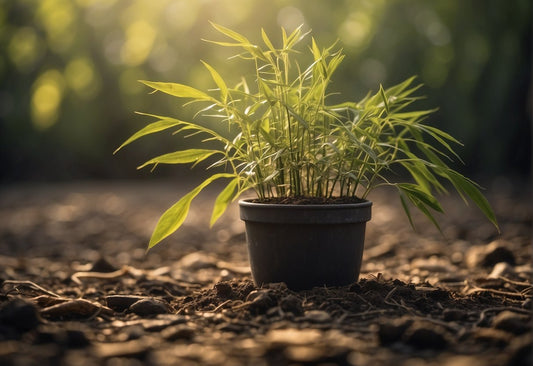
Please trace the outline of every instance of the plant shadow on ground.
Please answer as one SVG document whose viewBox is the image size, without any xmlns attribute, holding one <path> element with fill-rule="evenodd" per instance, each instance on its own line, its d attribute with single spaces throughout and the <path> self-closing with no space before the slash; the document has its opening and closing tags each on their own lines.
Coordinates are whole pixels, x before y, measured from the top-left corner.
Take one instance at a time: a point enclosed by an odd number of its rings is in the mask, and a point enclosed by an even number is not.
<svg viewBox="0 0 533 366">
<path fill-rule="evenodd" d="M 179 194 L 171 183 L 147 184 L 123 183 L 4 187 L 0 193 L 0 363 L 8 365 L 56 364 L 241 365 L 302 365 L 325 364 L 354 365 L 469 365 L 531 365 L 531 203 L 523 191 L 519 196 L 501 189 L 489 196 L 502 225 L 502 237 L 498 237 L 481 216 L 450 199 L 444 202 L 450 214 L 442 219 L 444 236 L 420 223 L 420 235 L 412 232 L 398 205 L 385 194 L 374 196 L 374 219 L 369 225 L 361 280 L 349 286 L 295 292 L 278 283 L 257 288 L 250 279 L 242 226 L 234 208 L 211 230 L 204 230 L 210 192 L 201 198 L 182 231 L 145 255 L 145 246 L 158 214 Z"/>
</svg>

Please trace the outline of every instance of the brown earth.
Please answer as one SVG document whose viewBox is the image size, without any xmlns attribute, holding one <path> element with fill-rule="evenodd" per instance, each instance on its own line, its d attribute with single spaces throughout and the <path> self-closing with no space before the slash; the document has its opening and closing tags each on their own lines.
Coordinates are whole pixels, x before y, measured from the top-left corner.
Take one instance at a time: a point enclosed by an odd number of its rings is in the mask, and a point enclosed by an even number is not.
<svg viewBox="0 0 533 366">
<path fill-rule="evenodd" d="M 493 183 L 487 193 L 500 221 L 501 235 L 473 208 L 464 206 L 457 198 L 444 198 L 448 215 L 440 217 L 443 235 L 417 215 L 418 233 L 412 231 L 395 196 L 379 191 L 369 198 L 374 202 L 372 220 L 368 225 L 364 260 L 360 282 L 344 287 L 293 292 L 280 283 L 257 288 L 250 277 L 243 231 L 235 206 L 211 229 L 207 228 L 214 190 L 199 196 L 184 227 L 164 243 L 145 253 L 146 243 L 159 215 L 193 185 L 166 183 L 87 183 L 1 187 L 0 193 L 0 365 L 407 365 L 471 366 L 476 365 L 531 365 L 533 272 L 531 246 L 531 195 L 502 179 Z"/>
</svg>

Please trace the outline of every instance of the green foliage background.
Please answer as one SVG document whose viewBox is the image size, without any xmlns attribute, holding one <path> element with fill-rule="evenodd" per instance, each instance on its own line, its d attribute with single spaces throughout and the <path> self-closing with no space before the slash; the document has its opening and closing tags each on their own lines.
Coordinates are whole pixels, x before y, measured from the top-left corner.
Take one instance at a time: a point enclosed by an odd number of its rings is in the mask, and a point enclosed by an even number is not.
<svg viewBox="0 0 533 366">
<path fill-rule="evenodd" d="M 193 85 L 200 89 L 215 87 L 200 60 L 208 61 L 227 79 L 237 79 L 245 71 L 237 60 L 227 60 L 228 54 L 199 40 L 218 38 L 208 20 L 236 29 L 257 42 L 261 26 L 271 35 L 279 34 L 280 24 L 290 30 L 303 23 L 321 45 L 337 40 L 347 55 L 331 88 L 359 101 L 369 89 L 376 91 L 381 83 L 387 87 L 416 74 L 425 85 L 426 107 L 441 107 L 433 118 L 436 126 L 450 133 L 466 145 L 460 152 L 468 166 L 458 168 L 470 175 L 493 176 L 504 174 L 527 177 L 531 168 L 531 24 L 532 6 L 529 0 L 500 1 L 496 0 L 451 1 L 447 0 L 294 0 L 3 0 L 0 4 L 0 155 L 3 165 L 1 181 L 137 177 L 151 174 L 138 172 L 133 168 L 147 157 L 182 148 L 173 137 L 159 136 L 137 143 L 116 158 L 110 154 L 122 141 L 146 122 L 134 114 L 135 110 L 170 115 L 177 114 L 180 107 L 172 97 L 148 94 L 150 90 L 135 80 L 170 81 Z M 160 174 L 176 174 L 174 170 L 161 169 Z M 178 113 L 181 118 L 188 118 L 186 110 Z"/>
</svg>

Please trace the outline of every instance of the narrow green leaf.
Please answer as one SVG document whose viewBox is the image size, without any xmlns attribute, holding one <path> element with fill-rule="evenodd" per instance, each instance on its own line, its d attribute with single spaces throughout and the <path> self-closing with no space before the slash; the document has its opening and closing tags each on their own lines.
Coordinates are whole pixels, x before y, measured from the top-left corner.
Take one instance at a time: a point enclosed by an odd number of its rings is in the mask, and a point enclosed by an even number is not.
<svg viewBox="0 0 533 366">
<path fill-rule="evenodd" d="M 220 90 L 221 94 L 221 98 L 224 103 L 227 101 L 228 91 L 227 85 L 226 84 L 223 79 L 217 71 L 212 67 L 208 64 L 206 62 L 202 61 L 204 65 L 209 71 L 213 79 Z"/>
<path fill-rule="evenodd" d="M 239 177 L 237 177 L 232 180 L 229 183 L 216 198 L 211 218 L 210 223 L 211 228 L 214 224 L 226 210 L 230 202 L 234 199 L 236 191 L 237 186 L 239 181 Z"/>
<path fill-rule="evenodd" d="M 140 82 L 154 89 L 176 97 L 183 98 L 191 98 L 199 100 L 206 100 L 215 101 L 212 97 L 205 93 L 192 87 L 185 85 L 176 83 L 164 82 L 155 82 L 140 80 Z"/>
<path fill-rule="evenodd" d="M 303 24 L 302 24 L 296 28 L 288 37 L 286 41 L 287 47 L 287 48 L 291 48 L 308 34 L 310 32 L 305 33 L 302 37 L 301 32 L 302 27 L 303 29 Z"/>
<path fill-rule="evenodd" d="M 265 96 L 270 104 L 271 105 L 273 105 L 278 101 L 274 92 L 273 91 L 263 79 L 259 78 L 258 83 L 261 89 L 261 91 Z"/>
<path fill-rule="evenodd" d="M 438 110 L 436 107 L 435 109 L 425 110 L 406 112 L 395 112 L 390 116 L 392 117 L 400 119 L 407 120 L 419 118 L 424 117 L 433 113 L 437 111 Z M 452 136 L 447 135 L 450 137 Z"/>
<path fill-rule="evenodd" d="M 242 35 L 230 29 L 220 25 L 213 22 L 209 23 L 219 32 L 227 36 L 228 37 L 233 39 L 243 44 L 251 45 L 248 39 Z"/>
<path fill-rule="evenodd" d="M 312 39 L 312 46 L 311 50 L 315 61 L 320 60 L 322 56 L 319 48 L 313 36 Z"/>
<path fill-rule="evenodd" d="M 427 200 L 427 195 L 423 191 L 417 190 L 415 185 L 410 184 L 397 184 L 397 186 L 405 195 L 413 205 L 423 213 L 434 225 L 440 232 L 441 229 L 438 223 L 432 213 L 428 210 L 427 205 L 433 209 L 435 209 L 432 203 L 428 204 L 432 200 Z M 443 209 L 437 209 L 437 211 L 442 212 Z M 437 206 L 440 208 L 440 206 L 437 201 Z"/>
<path fill-rule="evenodd" d="M 414 197 L 436 211 L 443 213 L 443 210 L 440 204 L 435 197 L 433 197 L 430 193 L 426 192 L 423 188 L 415 184 L 407 183 L 402 183 L 397 186 L 404 191 L 410 197 Z"/>
<path fill-rule="evenodd" d="M 154 164 L 176 164 L 197 163 L 203 160 L 216 153 L 220 153 L 221 152 L 216 150 L 200 149 L 190 149 L 184 150 L 161 155 L 154 158 L 146 162 L 136 169 L 141 169 L 149 165 Z"/>
<path fill-rule="evenodd" d="M 189 211 L 191 202 L 204 188 L 215 180 L 221 178 L 231 178 L 235 176 L 231 174 L 222 173 L 214 175 L 207 179 L 183 197 L 166 211 L 160 218 L 154 230 L 149 243 L 148 248 L 149 249 L 153 247 L 178 229 L 182 225 L 186 218 Z"/>
<path fill-rule="evenodd" d="M 411 215 L 410 210 L 406 201 L 406 198 L 400 189 L 400 198 L 403 209 L 407 216 L 411 227 L 412 227 L 412 229 L 416 231 L 416 229 Z"/>
<path fill-rule="evenodd" d="M 309 129 L 309 125 L 307 121 L 295 111 L 294 110 L 294 109 L 284 103 L 284 105 L 291 116 L 295 118 L 305 129 Z"/>
<path fill-rule="evenodd" d="M 380 83 L 380 88 L 379 92 L 383 101 L 385 108 L 387 112 L 388 115 L 390 112 L 389 106 L 388 99 L 386 95 L 382 85 Z"/>
<path fill-rule="evenodd" d="M 472 200 L 487 218 L 496 227 L 499 232 L 500 230 L 496 217 L 488 201 L 479 190 L 474 182 L 455 171 L 450 169 L 446 172 L 449 179 L 459 193 L 463 192 L 465 194 Z"/>
<path fill-rule="evenodd" d="M 263 28 L 261 28 L 261 33 L 263 41 L 265 44 L 272 52 L 277 53 L 276 49 L 275 48 L 270 40 L 268 36 Z"/>
<path fill-rule="evenodd" d="M 158 121 L 151 123 L 135 133 L 117 148 L 112 154 L 115 154 L 121 149 L 132 142 L 146 135 L 162 131 L 183 124 L 183 121 L 178 120 L 173 118 L 165 117 L 161 117 L 162 119 Z"/>
<path fill-rule="evenodd" d="M 426 129 L 446 139 L 459 145 L 462 145 L 462 143 L 449 134 L 435 127 L 431 126 L 424 125 L 424 129 Z M 435 111 L 436 109 L 429 111 Z"/>
<path fill-rule="evenodd" d="M 413 76 L 398 84 L 387 89 L 387 94 L 389 95 L 396 96 L 404 91 L 408 86 L 412 84 L 412 83 L 416 78 L 416 76 Z"/>
</svg>

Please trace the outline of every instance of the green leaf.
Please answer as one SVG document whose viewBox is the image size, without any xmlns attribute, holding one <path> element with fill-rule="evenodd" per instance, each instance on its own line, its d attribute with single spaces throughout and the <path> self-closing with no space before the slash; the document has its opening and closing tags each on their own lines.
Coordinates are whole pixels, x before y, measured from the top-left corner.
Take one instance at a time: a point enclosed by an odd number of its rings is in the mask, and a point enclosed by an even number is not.
<svg viewBox="0 0 533 366">
<path fill-rule="evenodd" d="M 154 89 L 176 97 L 183 98 L 191 98 L 199 100 L 206 100 L 215 101 L 212 97 L 205 93 L 192 87 L 185 85 L 176 83 L 164 82 L 155 82 L 140 80 L 140 82 Z"/>
<path fill-rule="evenodd" d="M 464 199 L 463 193 L 471 199 L 495 227 L 496 227 L 499 232 L 500 230 L 498 223 L 494 213 L 488 201 L 479 190 L 476 183 L 465 177 L 459 173 L 453 170 L 449 169 L 446 173 L 450 181 L 463 198 Z"/>
<path fill-rule="evenodd" d="M 390 112 L 388 101 L 388 99 L 386 95 L 382 85 L 380 83 L 380 88 L 379 92 L 383 101 L 385 108 L 387 112 L 388 115 Z"/>
<path fill-rule="evenodd" d="M 154 158 L 146 162 L 136 169 L 141 169 L 148 165 L 155 164 L 176 164 L 197 163 L 203 160 L 216 153 L 222 153 L 216 150 L 200 149 L 190 149 L 184 150 L 161 155 Z"/>
<path fill-rule="evenodd" d="M 306 130 L 309 129 L 309 125 L 307 121 L 295 111 L 294 110 L 293 108 L 288 105 L 284 103 L 283 104 L 286 108 L 289 114 L 299 122 Z"/>
<path fill-rule="evenodd" d="M 416 185 L 405 183 L 407 184 L 398 184 L 396 185 L 405 195 L 413 205 L 421 211 L 434 225 L 440 232 L 441 229 L 438 223 L 432 213 L 428 210 L 427 206 L 439 212 L 443 212 L 439 204 L 433 197 L 419 189 Z M 401 205 L 406 205 L 404 200 Z"/>
<path fill-rule="evenodd" d="M 402 183 L 397 186 L 409 196 L 407 197 L 413 197 L 438 212 L 443 212 L 443 210 L 436 198 L 431 195 L 431 194 L 427 192 L 421 187 L 415 184 L 407 183 Z"/>
<path fill-rule="evenodd" d="M 221 94 L 221 98 L 224 103 L 226 102 L 228 94 L 228 89 L 226 84 L 223 79 L 217 71 L 212 67 L 208 64 L 206 62 L 202 61 L 204 65 L 209 71 L 213 79 L 217 85 L 220 90 Z"/>
<path fill-rule="evenodd" d="M 225 211 L 231 201 L 234 199 L 237 186 L 239 181 L 239 177 L 237 177 L 232 180 L 228 184 L 217 197 L 214 206 L 210 222 L 211 228 L 214 224 Z"/>
<path fill-rule="evenodd" d="M 231 178 L 235 176 L 231 174 L 222 173 L 214 175 L 207 179 L 183 197 L 166 211 L 160 218 L 152 234 L 148 247 L 150 249 L 177 230 L 182 225 L 188 214 L 192 200 L 208 185 L 218 178 Z"/>
<path fill-rule="evenodd" d="M 179 126 L 185 122 L 172 118 L 168 117 L 163 117 L 155 116 L 153 117 L 161 118 L 160 120 L 149 124 L 134 134 L 118 147 L 112 154 L 115 154 L 121 149 L 132 142 L 146 135 L 158 132 L 174 127 Z"/>
<path fill-rule="evenodd" d="M 396 96 L 404 91 L 407 87 L 411 85 L 412 83 L 416 78 L 416 76 L 413 76 L 398 84 L 387 89 L 387 94 L 394 96 Z"/>
<path fill-rule="evenodd" d="M 416 119 L 419 118 L 424 117 L 433 113 L 437 111 L 439 109 L 435 108 L 434 109 L 406 112 L 394 112 L 392 116 L 392 117 L 404 120 Z M 447 135 L 450 137 L 452 136 Z"/>
<path fill-rule="evenodd" d="M 248 39 L 242 35 L 230 29 L 212 22 L 209 23 L 216 29 L 216 30 L 225 35 L 243 44 L 251 45 Z"/>
<path fill-rule="evenodd" d="M 408 218 L 410 225 L 414 231 L 415 230 L 416 230 L 410 211 L 409 206 L 408 208 L 408 203 L 406 202 L 406 198 L 400 189 L 400 197 L 401 203 L 405 213 Z"/>
<path fill-rule="evenodd" d="M 263 41 L 268 48 L 273 52 L 275 53 L 277 52 L 275 48 L 270 40 L 268 36 L 263 28 L 261 28 L 261 33 Z"/>
<path fill-rule="evenodd" d="M 315 61 L 321 59 L 322 55 L 318 46 L 313 36 L 312 39 L 312 45 L 311 50 Z"/>
</svg>

